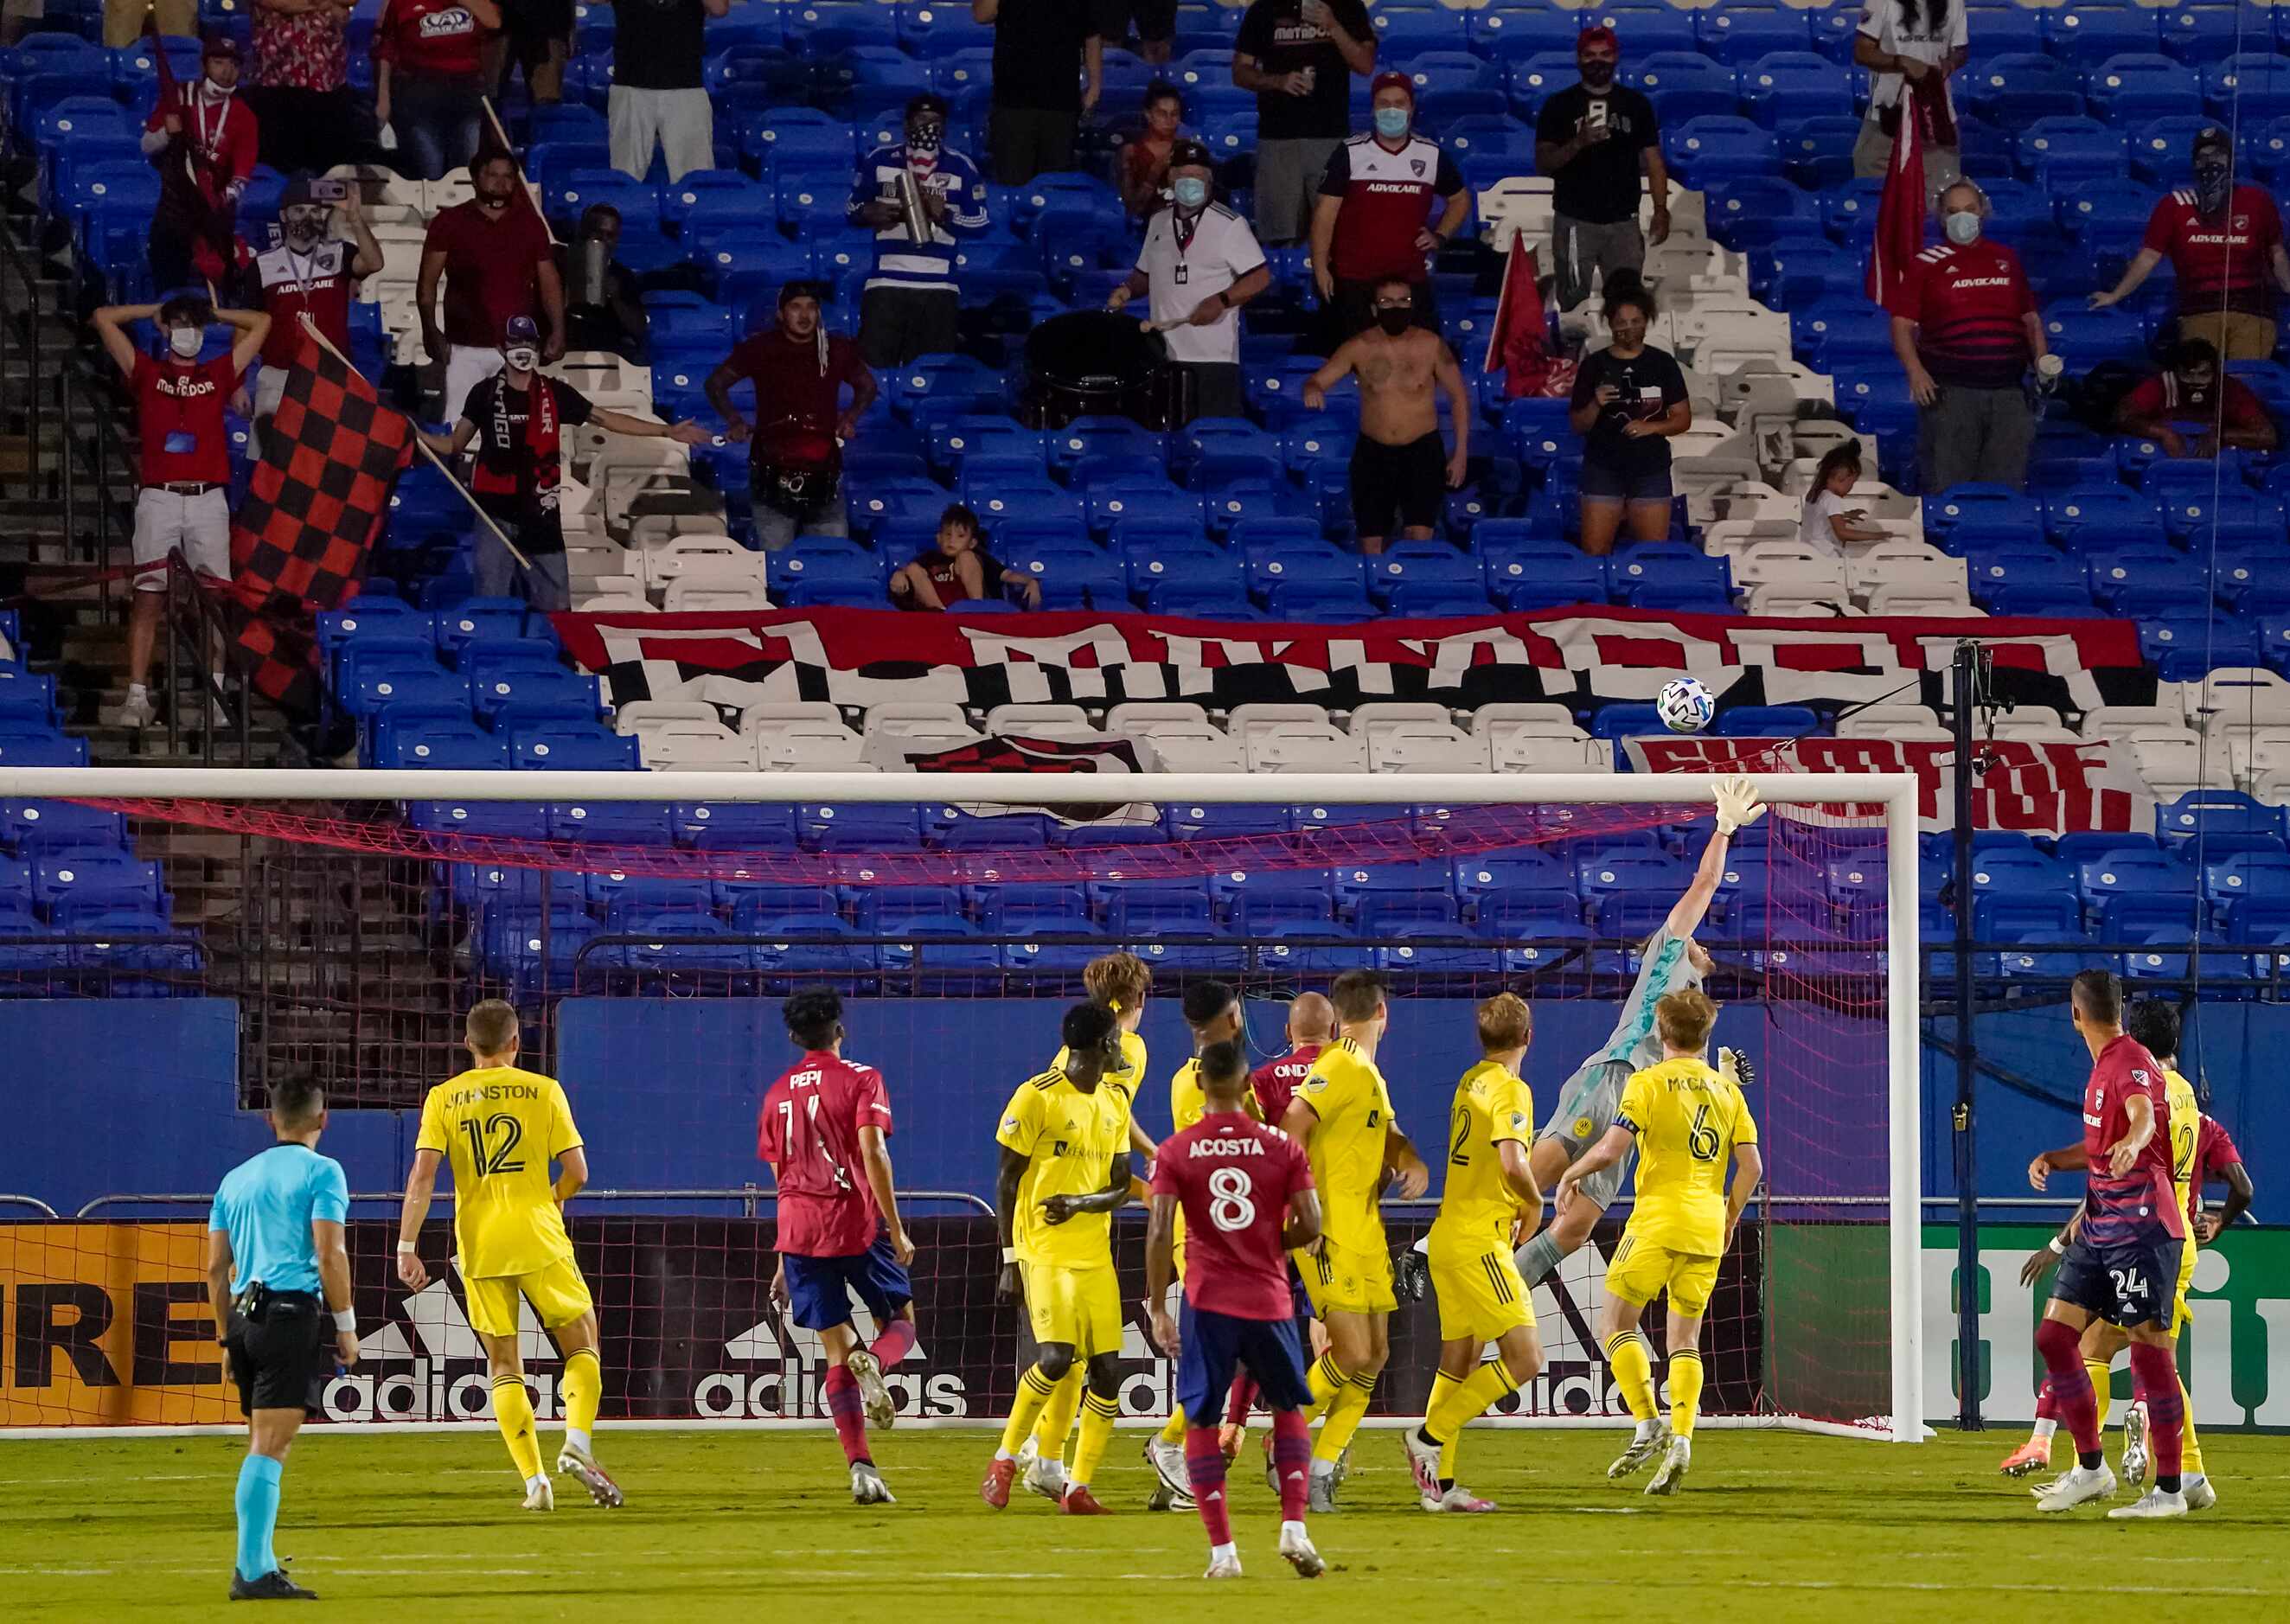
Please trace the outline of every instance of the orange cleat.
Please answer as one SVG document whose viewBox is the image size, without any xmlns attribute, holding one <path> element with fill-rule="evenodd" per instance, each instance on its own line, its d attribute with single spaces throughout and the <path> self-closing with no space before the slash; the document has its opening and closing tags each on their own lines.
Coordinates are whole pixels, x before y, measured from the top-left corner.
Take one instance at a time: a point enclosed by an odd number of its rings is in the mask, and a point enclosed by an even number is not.
<svg viewBox="0 0 2290 1624">
<path fill-rule="evenodd" d="M 2050 1467 L 2052 1457 L 2051 1440 L 2044 1438 L 2030 1437 L 2001 1463 L 1998 1469 L 2004 1475 L 2014 1477 L 2023 1476 Z"/>
<path fill-rule="evenodd" d="M 1078 1516 L 1101 1516 L 1111 1515 L 1108 1509 L 1096 1500 L 1086 1485 L 1069 1484 L 1061 1501 L 1061 1509 L 1065 1515 Z"/>
<path fill-rule="evenodd" d="M 1245 1425 L 1228 1424 L 1220 1425 L 1220 1447 L 1228 1468 L 1236 1460 L 1245 1445 L 1247 1431 Z"/>
<path fill-rule="evenodd" d="M 1006 1508 L 1017 1471 L 1017 1461 L 1013 1459 L 997 1459 L 990 1464 L 989 1471 L 980 1485 L 980 1497 L 990 1507 L 998 1510 Z"/>
</svg>

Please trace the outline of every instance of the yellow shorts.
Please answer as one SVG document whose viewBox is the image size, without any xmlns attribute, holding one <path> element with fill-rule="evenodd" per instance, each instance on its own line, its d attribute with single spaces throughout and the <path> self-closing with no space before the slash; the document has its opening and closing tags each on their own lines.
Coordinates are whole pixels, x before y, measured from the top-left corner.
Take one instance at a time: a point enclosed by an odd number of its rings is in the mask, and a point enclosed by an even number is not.
<svg viewBox="0 0 2290 1624">
<path fill-rule="evenodd" d="M 1699 1316 L 1705 1309 L 1715 1285 L 1719 1260 L 1717 1255 L 1682 1252 L 1645 1243 L 1627 1231 L 1606 1269 L 1605 1292 L 1640 1307 L 1666 1293 L 1673 1312 Z"/>
<path fill-rule="evenodd" d="M 509 1336 L 518 1332 L 518 1295 L 531 1303 L 542 1327 L 554 1331 L 593 1311 L 593 1297 L 574 1260 L 566 1257 L 540 1270 L 519 1276 L 463 1278 L 470 1326 L 482 1336 Z"/>
<path fill-rule="evenodd" d="M 1443 1341 L 1468 1340 L 1483 1344 L 1496 1340 L 1509 1331 L 1535 1324 L 1529 1292 L 1517 1269 L 1508 1239 L 1484 1234 L 1445 1236 L 1435 1227 L 1428 1251 L 1430 1276 L 1438 1304 L 1440 1333 Z"/>
<path fill-rule="evenodd" d="M 2182 1256 L 2176 1279 L 2174 1316 L 2168 1328 L 2174 1340 L 2182 1332 L 2189 1322 L 2190 1308 L 2188 1296 L 2198 1256 L 2198 1247 L 2190 1231 L 2184 1244 Z"/>
<path fill-rule="evenodd" d="M 1324 1319 L 1332 1311 L 1389 1314 L 1397 1309 L 1389 1257 L 1381 1248 L 1368 1250 L 1347 1246 L 1333 1240 L 1324 1240 L 1318 1256 L 1302 1248 L 1292 1254 L 1317 1316 Z"/>
<path fill-rule="evenodd" d="M 1106 1266 L 1077 1269 L 1053 1265 L 1028 1263 L 1021 1266 L 1027 1310 L 1033 1336 L 1037 1343 L 1069 1344 L 1080 1358 L 1120 1352 L 1125 1325 L 1117 1273 L 1109 1262 Z"/>
</svg>

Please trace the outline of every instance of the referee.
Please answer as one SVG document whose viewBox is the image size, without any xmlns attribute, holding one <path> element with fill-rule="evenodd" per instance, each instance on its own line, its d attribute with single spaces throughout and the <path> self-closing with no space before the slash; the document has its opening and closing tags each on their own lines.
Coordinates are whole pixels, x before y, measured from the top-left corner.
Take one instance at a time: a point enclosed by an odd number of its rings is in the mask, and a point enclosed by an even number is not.
<svg viewBox="0 0 2290 1624">
<path fill-rule="evenodd" d="M 292 1076 L 273 1089 L 269 1120 L 279 1143 L 231 1171 L 219 1188 L 209 1220 L 208 1277 L 211 1306 L 250 1427 L 249 1449 L 236 1487 L 237 1549 L 230 1592 L 231 1600 L 316 1599 L 286 1576 L 272 1550 L 284 1459 L 305 1417 L 317 1413 L 322 1386 L 331 1364 L 320 1296 L 332 1310 L 334 1353 L 344 1366 L 355 1365 L 358 1354 L 344 1230 L 348 1204 L 341 1164 L 315 1151 L 328 1118 L 323 1092 L 315 1076 Z"/>
</svg>

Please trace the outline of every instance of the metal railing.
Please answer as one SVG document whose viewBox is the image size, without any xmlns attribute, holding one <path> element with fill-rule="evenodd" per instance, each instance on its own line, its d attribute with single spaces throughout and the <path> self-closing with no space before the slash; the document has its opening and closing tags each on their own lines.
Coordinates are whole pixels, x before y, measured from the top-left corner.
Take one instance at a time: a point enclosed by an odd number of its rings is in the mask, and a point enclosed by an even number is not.
<svg viewBox="0 0 2290 1624">
<path fill-rule="evenodd" d="M 612 1203 L 718 1201 L 740 1204 L 742 1217 L 758 1217 L 762 1204 L 776 1203 L 779 1192 L 750 1184 L 737 1188 L 635 1189 L 582 1189 L 572 1200 Z M 214 1196 L 211 1193 L 114 1194 L 100 1196 L 82 1205 L 72 1215 L 75 1220 L 90 1219 L 109 1207 L 160 1206 L 207 1206 Z M 922 1189 L 893 1191 L 900 1203 L 935 1203 L 961 1206 L 991 1218 L 995 1211 L 989 1203 L 970 1192 Z M 404 1199 L 402 1191 L 351 1193 L 350 1204 L 398 1204 Z M 0 1197 L 0 1201 L 20 1200 L 42 1208 L 51 1219 L 59 1216 L 52 1208 L 26 1197 Z M 451 1191 L 440 1191 L 432 1199 L 451 1204 Z"/>
<path fill-rule="evenodd" d="M 55 1209 L 36 1198 L 25 1196 L 10 1194 L 0 1194 L 0 1206 L 20 1206 L 33 1209 L 44 1217 L 52 1220 L 60 1217 Z"/>
<path fill-rule="evenodd" d="M 217 765 L 215 713 L 231 716 L 230 696 L 222 668 L 240 666 L 240 701 L 229 724 L 236 737 L 236 758 L 219 764 L 245 766 L 251 760 L 249 712 L 254 692 L 244 663 L 236 659 L 235 637 L 179 548 L 167 556 L 164 661 L 167 749 L 171 756 L 180 754 L 183 725 L 180 683 L 185 675 L 195 675 L 203 764 Z M 187 621 L 193 635 L 187 640 L 182 634 Z"/>
</svg>

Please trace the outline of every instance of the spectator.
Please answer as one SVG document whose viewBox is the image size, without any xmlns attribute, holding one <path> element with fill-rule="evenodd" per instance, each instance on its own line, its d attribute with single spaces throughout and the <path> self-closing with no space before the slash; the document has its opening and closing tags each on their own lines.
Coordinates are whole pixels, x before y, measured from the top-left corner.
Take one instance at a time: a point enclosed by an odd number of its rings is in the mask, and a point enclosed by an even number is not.
<svg viewBox="0 0 2290 1624">
<path fill-rule="evenodd" d="M 1431 538 L 1447 490 L 1461 488 L 1466 476 L 1470 408 L 1460 370 L 1439 334 L 1422 326 L 1413 302 L 1420 291 L 1401 276 L 1386 276 L 1373 284 L 1373 325 L 1346 341 L 1305 384 L 1302 396 L 1309 410 L 1323 410 L 1326 391 L 1349 373 L 1358 377 L 1361 398 L 1360 431 L 1349 464 L 1352 512 L 1362 553 L 1381 554 L 1396 516 L 1407 540 Z M 1456 441 L 1451 453 L 1444 448 L 1438 428 L 1435 387 L 1446 396 Z"/>
<path fill-rule="evenodd" d="M 1143 129 L 1122 148 L 1116 182 L 1125 209 L 1133 219 L 1145 220 L 1164 205 L 1170 155 L 1180 139 L 1184 107 L 1181 92 L 1173 84 L 1158 79 L 1148 85 L 1143 99 Z"/>
<path fill-rule="evenodd" d="M 1859 444 L 1848 441 L 1833 448 L 1822 457 L 1808 491 L 1798 540 L 1806 546 L 1833 552 L 1844 545 L 1872 543 L 1885 540 L 1887 532 L 1866 523 L 1866 510 L 1846 508 L 1846 502 L 1863 471 Z"/>
<path fill-rule="evenodd" d="M 2192 151 L 2194 186 L 2168 193 L 2154 207 L 2141 247 L 2114 289 L 2091 297 L 2092 308 L 2110 308 L 2140 287 L 2160 260 L 2168 256 L 2174 267 L 2180 338 L 2206 340 L 2227 361 L 2270 359 L 2278 335 L 2272 297 L 2276 287 L 2290 292 L 2290 252 L 2286 252 L 2281 221 L 2273 198 L 2262 188 L 2233 181 L 2233 140 L 2224 130 L 2208 126 L 2196 134 Z"/>
<path fill-rule="evenodd" d="M 1041 587 L 1031 576 L 1006 567 L 985 550 L 987 540 L 973 510 L 957 502 L 943 509 L 934 541 L 893 575 L 888 587 L 893 603 L 904 610 L 942 611 L 954 604 L 987 598 L 989 582 L 997 591 L 1015 588 L 1029 610 L 1040 606 Z"/>
<path fill-rule="evenodd" d="M 470 165 L 476 196 L 439 212 L 428 225 L 417 280 L 417 312 L 428 359 L 444 364 L 445 410 L 466 398 L 474 385 L 502 365 L 499 337 L 511 317 L 545 314 L 548 331 L 540 354 L 543 364 L 552 364 L 564 353 L 566 336 L 564 292 L 548 229 L 522 188 L 515 161 L 505 150 L 484 150 Z M 440 278 L 445 285 L 443 321 L 437 313 Z"/>
<path fill-rule="evenodd" d="M 573 0 L 499 0 L 503 26 L 501 34 L 487 44 L 487 81 L 492 87 L 495 104 L 506 103 L 512 73 L 523 72 L 530 101 L 536 107 L 559 105 L 575 20 Z"/>
<path fill-rule="evenodd" d="M 2238 380 L 2222 376 L 2219 354 L 2212 343 L 2203 339 L 2181 340 L 2169 352 L 2167 370 L 2141 382 L 2118 402 L 2113 422 L 2119 433 L 2157 443 L 2174 459 L 2213 459 L 2222 447 L 2271 452 L 2278 447 L 2278 430 L 2256 395 Z"/>
<path fill-rule="evenodd" d="M 1102 91 L 1102 44 L 1085 0 L 970 0 L 973 20 L 995 27 L 989 135 L 996 182 L 1010 186 L 1025 186 L 1040 172 L 1072 170 L 1080 117 L 1096 108 Z"/>
<path fill-rule="evenodd" d="M 1572 310 L 1618 273 L 1642 274 L 1647 243 L 1637 221 L 1642 173 L 1652 199 L 1652 244 L 1659 246 L 1669 236 L 1668 181 L 1654 109 L 1645 95 L 1616 84 L 1620 44 L 1613 29 L 1598 26 L 1581 32 L 1575 49 L 1581 83 L 1548 99 L 1538 114 L 1535 163 L 1540 172 L 1554 177 L 1552 247 L 1557 300 L 1562 309 Z"/>
<path fill-rule="evenodd" d="M 556 251 L 560 277 L 565 288 L 568 331 L 567 349 L 607 351 L 640 364 L 647 360 L 649 321 L 642 299 L 644 279 L 619 262 L 616 256 L 624 222 L 618 210 L 609 204 L 597 204 L 583 212 L 575 242 Z"/>
<path fill-rule="evenodd" d="M 1940 200 L 1947 241 L 1916 256 L 1889 303 L 1893 342 L 1919 411 L 1919 476 L 1923 492 L 1932 495 L 1968 480 L 2024 488 L 2035 417 L 2024 387 L 2030 364 L 2048 353 L 2043 325 L 2019 257 L 2008 247 L 1984 240 L 1981 232 L 1990 206 L 1983 192 L 1969 180 L 1958 180 L 1944 189 Z"/>
<path fill-rule="evenodd" d="M 1265 258 L 1245 220 L 1212 197 L 1213 171 L 1209 150 L 1197 141 L 1184 140 L 1174 145 L 1168 166 L 1173 204 L 1148 222 L 1137 266 L 1109 296 L 1107 308 L 1117 312 L 1139 294 L 1150 294 L 1149 326 L 1163 332 L 1173 369 L 1181 382 L 1180 420 L 1246 415 L 1239 356 L 1239 309 L 1271 284 Z"/>
<path fill-rule="evenodd" d="M 270 320 L 260 313 L 214 309 L 198 294 L 179 293 L 161 304 L 101 308 L 92 316 L 98 336 L 135 396 L 141 476 L 132 542 L 136 575 L 130 618 L 128 691 L 115 722 L 132 730 L 148 726 L 156 718 L 147 682 L 169 580 L 163 564 L 177 550 L 197 573 L 220 580 L 230 579 L 229 449 L 224 407 L 265 342 Z M 138 348 L 125 328 L 145 318 L 156 321 L 165 352 L 157 359 Z M 207 326 L 216 320 L 234 329 L 228 354 L 201 361 Z"/>
<path fill-rule="evenodd" d="M 709 400 L 727 426 L 729 439 L 749 444 L 753 513 L 761 547 L 783 548 L 797 535 L 848 535 L 848 522 L 840 486 L 841 444 L 856 436 L 860 419 L 877 397 L 877 384 L 855 344 L 824 330 L 819 284 L 791 280 L 781 289 L 775 327 L 741 340 L 704 383 Z M 753 425 L 737 410 L 730 393 L 742 379 L 754 383 L 757 420 Z M 852 404 L 840 406 L 842 388 L 849 385 Z"/>
<path fill-rule="evenodd" d="M 1134 20 L 1137 37 L 1132 52 L 1144 63 L 1158 68 L 1171 60 L 1177 18 L 1177 0 L 1093 0 L 1099 37 L 1117 48 L 1124 48 L 1128 41 L 1130 23 Z"/>
<path fill-rule="evenodd" d="M 1374 322 L 1375 284 L 1394 276 L 1410 285 L 1414 321 L 1436 331 L 1437 324 L 1428 262 L 1459 232 L 1471 207 L 1471 196 L 1453 160 L 1437 144 L 1413 132 L 1414 97 L 1406 76 L 1394 72 L 1377 76 L 1373 92 L 1373 132 L 1341 143 L 1328 160 L 1311 218 L 1311 244 L 1315 279 L 1324 304 L 1335 310 L 1339 340 L 1357 335 Z M 1437 227 L 1426 226 L 1429 200 L 1436 196 L 1445 205 Z"/>
<path fill-rule="evenodd" d="M 373 35 L 375 116 L 395 134 L 400 171 L 413 178 L 432 181 L 469 164 L 480 147 L 483 128 L 486 48 L 503 26 L 502 12 L 494 0 L 386 0 Z"/>
<path fill-rule="evenodd" d="M 559 508 L 563 430 L 593 421 L 607 431 L 637 437 L 669 437 L 689 446 L 708 442 L 708 430 L 689 420 L 671 426 L 593 405 L 577 388 L 538 373 L 541 353 L 537 325 L 529 316 L 516 316 L 504 324 L 500 366 L 474 383 L 461 404 L 451 436 L 422 430 L 423 441 L 439 456 L 459 456 L 478 441 L 468 486 L 484 511 L 531 561 L 520 580 L 515 559 L 490 525 L 478 527 L 474 551 L 474 587 L 479 596 L 521 596 L 537 611 L 554 612 L 570 608 L 569 582 Z"/>
<path fill-rule="evenodd" d="M 347 84 L 346 25 L 356 0 L 255 0 L 251 24 L 252 62 L 244 100 L 255 115 L 260 135 L 260 162 L 285 174 L 321 173 L 356 156 L 364 145 L 358 136 L 362 115 Z"/>
<path fill-rule="evenodd" d="M 363 216 L 355 183 L 296 180 L 283 192 L 280 211 L 283 242 L 255 260 L 254 278 L 269 328 L 253 396 L 252 418 L 260 424 L 276 412 L 289 372 L 304 342 L 300 317 L 306 312 L 329 343 L 346 354 L 349 346 L 348 309 L 360 282 L 382 269 L 385 256 Z M 330 235 L 330 216 L 337 198 L 353 238 L 348 244 Z"/>
<path fill-rule="evenodd" d="M 612 166 L 640 180 L 646 178 L 656 147 L 662 154 L 671 185 L 691 171 L 715 167 L 712 107 L 704 79 L 705 28 L 709 19 L 726 16 L 730 0 L 613 0 L 618 16 L 608 112 Z"/>
<path fill-rule="evenodd" d="M 1235 84 L 1257 95 L 1258 119 L 1253 188 L 1256 235 L 1267 247 L 1293 247 L 1308 239 L 1320 185 L 1331 156 L 1350 134 L 1349 77 L 1373 73 L 1376 59 L 1375 35 L 1361 0 L 1251 0 L 1236 40 L 1232 73 Z"/>
<path fill-rule="evenodd" d="M 154 286 L 162 292 L 204 283 L 213 291 L 235 281 L 243 250 L 236 231 L 235 211 L 258 160 L 260 136 L 255 115 L 235 96 L 241 68 L 239 48 L 230 36 L 210 35 L 202 50 L 202 79 L 158 101 L 148 116 L 140 148 L 158 164 L 162 189 L 148 235 L 148 252 Z"/>
<path fill-rule="evenodd" d="M 142 36 L 147 19 L 155 20 L 159 36 L 170 37 L 192 38 L 199 36 L 196 0 L 105 0 L 102 8 L 102 44 L 108 51 L 133 46 Z M 36 14 L 44 15 L 44 7 Z"/>
<path fill-rule="evenodd" d="M 870 365 L 904 366 L 923 354 L 950 352 L 958 347 L 960 303 L 955 263 L 957 243 L 984 233 L 989 222 L 984 180 L 970 157 L 944 145 L 948 105 L 935 94 L 923 93 L 907 104 L 902 145 L 877 148 L 861 161 L 847 209 L 849 220 L 875 229 L 875 263 L 862 296 L 861 345 Z M 909 176 L 928 219 L 918 238 L 901 200 Z"/>
<path fill-rule="evenodd" d="M 1604 316 L 1611 335 L 1609 347 L 1583 356 L 1570 401 L 1570 427 L 1585 440 L 1581 475 L 1581 544 L 1586 555 L 1608 556 L 1625 521 L 1633 541 L 1660 541 L 1670 533 L 1673 498 L 1668 439 L 1692 426 L 1692 410 L 1683 373 L 1672 355 L 1645 341 L 1656 311 L 1653 297 L 1636 277 L 1625 275 L 1609 282 L 1604 294 Z"/>
<path fill-rule="evenodd" d="M 1860 178 L 1881 178 L 1887 171 L 1902 110 L 1912 107 L 1922 119 L 1920 149 L 1929 201 L 1961 176 L 1960 137 L 1948 80 L 1969 58 L 1965 0 L 1862 0 L 1862 19 L 1854 43 L 1854 62 L 1876 75 L 1864 122 L 1853 155 L 1854 174 Z"/>
</svg>

